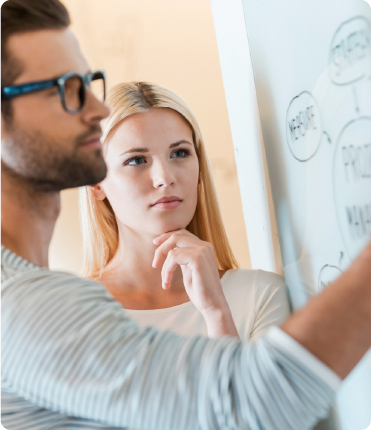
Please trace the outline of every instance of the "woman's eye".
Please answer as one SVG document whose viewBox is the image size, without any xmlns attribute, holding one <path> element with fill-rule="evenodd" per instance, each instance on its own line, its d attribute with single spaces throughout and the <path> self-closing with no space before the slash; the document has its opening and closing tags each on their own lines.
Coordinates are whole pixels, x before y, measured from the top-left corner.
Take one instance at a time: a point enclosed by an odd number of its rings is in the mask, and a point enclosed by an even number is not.
<svg viewBox="0 0 371 430">
<path fill-rule="evenodd" d="M 182 149 L 180 149 L 175 151 L 171 154 L 172 159 L 173 158 L 184 158 L 190 155 L 190 152 L 188 150 Z"/>
<path fill-rule="evenodd" d="M 146 159 L 145 161 L 144 157 L 135 157 L 130 159 L 123 164 L 128 165 L 134 166 L 135 165 L 140 165 L 146 163 Z"/>
</svg>

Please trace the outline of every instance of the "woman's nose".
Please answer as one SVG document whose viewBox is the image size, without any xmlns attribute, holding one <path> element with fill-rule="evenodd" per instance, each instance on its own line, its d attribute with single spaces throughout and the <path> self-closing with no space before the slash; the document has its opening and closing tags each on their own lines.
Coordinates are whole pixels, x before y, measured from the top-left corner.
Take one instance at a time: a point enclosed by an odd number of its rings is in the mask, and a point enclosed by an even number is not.
<svg viewBox="0 0 371 430">
<path fill-rule="evenodd" d="M 165 163 L 161 162 L 158 162 L 153 164 L 152 169 L 152 176 L 153 184 L 155 188 L 167 187 L 171 186 L 175 184 L 175 176 L 170 166 Z"/>
</svg>

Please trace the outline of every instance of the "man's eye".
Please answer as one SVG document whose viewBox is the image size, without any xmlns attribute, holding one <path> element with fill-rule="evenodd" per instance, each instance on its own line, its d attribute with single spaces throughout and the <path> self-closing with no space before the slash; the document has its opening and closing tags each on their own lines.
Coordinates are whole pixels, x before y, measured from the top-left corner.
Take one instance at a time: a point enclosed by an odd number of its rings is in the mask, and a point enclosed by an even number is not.
<svg viewBox="0 0 371 430">
<path fill-rule="evenodd" d="M 50 96 L 54 96 L 58 95 L 59 97 L 59 89 L 57 88 L 53 88 L 49 89 L 49 90 L 47 94 Z"/>
<path fill-rule="evenodd" d="M 180 149 L 175 151 L 171 154 L 171 158 L 185 158 L 190 155 L 190 152 L 188 150 L 184 149 Z"/>
<path fill-rule="evenodd" d="M 140 165 L 146 163 L 146 159 L 145 161 L 144 157 L 135 157 L 130 159 L 123 164 L 128 165 L 134 166 L 135 165 Z"/>
</svg>

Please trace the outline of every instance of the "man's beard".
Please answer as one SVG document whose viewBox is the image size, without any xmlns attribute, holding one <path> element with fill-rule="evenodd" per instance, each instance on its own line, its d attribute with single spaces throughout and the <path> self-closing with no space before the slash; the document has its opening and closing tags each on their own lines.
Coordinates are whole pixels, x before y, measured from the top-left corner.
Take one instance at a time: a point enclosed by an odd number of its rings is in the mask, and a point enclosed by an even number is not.
<svg viewBox="0 0 371 430">
<path fill-rule="evenodd" d="M 45 192 L 54 192 L 76 187 L 96 184 L 104 179 L 108 171 L 100 148 L 93 150 L 79 150 L 80 143 L 101 131 L 100 126 L 92 126 L 89 131 L 77 137 L 73 143 L 69 142 L 64 146 L 56 140 L 48 139 L 40 133 L 29 134 L 19 128 L 12 127 L 12 141 L 2 141 L 2 167 L 7 174 L 24 183 L 36 191 Z"/>
</svg>

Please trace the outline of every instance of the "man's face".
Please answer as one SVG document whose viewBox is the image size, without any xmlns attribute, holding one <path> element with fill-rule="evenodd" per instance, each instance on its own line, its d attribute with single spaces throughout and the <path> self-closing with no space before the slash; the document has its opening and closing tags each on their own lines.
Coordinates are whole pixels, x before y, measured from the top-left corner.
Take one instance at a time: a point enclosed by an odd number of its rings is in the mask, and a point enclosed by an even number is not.
<svg viewBox="0 0 371 430">
<path fill-rule="evenodd" d="M 109 110 L 87 90 L 85 105 L 78 114 L 70 114 L 64 110 L 56 87 L 49 89 L 17 97 L 11 100 L 13 116 L 11 120 L 6 121 L 2 117 L 2 167 L 4 172 L 23 181 L 37 190 L 49 192 L 96 183 L 102 180 L 106 174 L 106 167 L 101 151 L 99 139 L 101 135 L 100 121 L 108 116 Z M 63 30 L 45 30 L 14 35 L 8 41 L 8 50 L 23 65 L 23 71 L 12 85 L 35 81 L 55 78 L 68 72 L 87 73 L 89 68 L 79 48 L 78 42 L 69 29 Z"/>
</svg>

